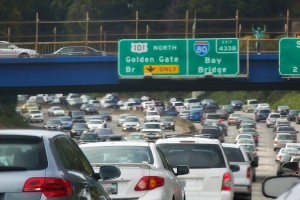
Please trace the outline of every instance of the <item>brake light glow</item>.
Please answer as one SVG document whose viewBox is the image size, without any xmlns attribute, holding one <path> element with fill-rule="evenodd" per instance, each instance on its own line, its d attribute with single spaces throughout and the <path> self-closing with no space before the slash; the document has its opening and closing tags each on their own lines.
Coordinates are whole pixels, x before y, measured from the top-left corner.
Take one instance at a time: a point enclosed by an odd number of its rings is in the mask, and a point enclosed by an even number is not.
<svg viewBox="0 0 300 200">
<path fill-rule="evenodd" d="M 41 192 L 47 197 L 58 197 L 71 196 L 72 194 L 72 187 L 71 183 L 67 180 L 64 179 L 47 177 L 48 178 L 42 177 L 33 177 L 35 178 L 31 178 L 27 179 L 25 183 L 23 188 L 23 192 Z"/>
<path fill-rule="evenodd" d="M 224 191 L 231 191 L 231 174 L 229 172 L 225 172 L 227 173 L 224 173 L 223 178 L 221 190 Z"/>
<path fill-rule="evenodd" d="M 247 178 L 251 178 L 251 167 L 248 167 L 247 169 L 246 176 Z"/>
<path fill-rule="evenodd" d="M 140 191 L 151 190 L 160 187 L 164 186 L 164 179 L 163 177 L 155 176 L 145 176 L 141 178 L 137 184 L 134 189 L 136 191 Z"/>
</svg>

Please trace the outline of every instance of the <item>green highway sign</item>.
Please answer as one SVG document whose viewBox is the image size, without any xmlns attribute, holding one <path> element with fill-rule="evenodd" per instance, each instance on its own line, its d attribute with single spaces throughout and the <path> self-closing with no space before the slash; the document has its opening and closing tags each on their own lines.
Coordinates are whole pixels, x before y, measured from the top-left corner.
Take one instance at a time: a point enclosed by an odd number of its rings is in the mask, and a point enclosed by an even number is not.
<svg viewBox="0 0 300 200">
<path fill-rule="evenodd" d="M 282 75 L 300 75 L 300 39 L 296 38 L 281 38 L 279 42 L 279 73 Z"/>
<path fill-rule="evenodd" d="M 208 73 L 219 76 L 230 76 L 239 74 L 239 44 L 237 39 L 227 38 L 229 39 L 198 39 L 188 40 L 188 49 L 189 55 L 187 60 L 189 68 L 189 75 L 204 75 Z"/>
<path fill-rule="evenodd" d="M 234 38 L 224 38 L 220 39 L 165 39 L 153 40 L 148 39 L 130 40 L 120 40 L 118 44 L 118 72 L 120 77 L 127 78 L 134 78 L 143 77 L 149 75 L 162 77 L 166 76 L 191 77 L 199 77 L 207 75 L 220 76 L 230 76 L 239 74 L 239 46 L 238 39 Z"/>
</svg>

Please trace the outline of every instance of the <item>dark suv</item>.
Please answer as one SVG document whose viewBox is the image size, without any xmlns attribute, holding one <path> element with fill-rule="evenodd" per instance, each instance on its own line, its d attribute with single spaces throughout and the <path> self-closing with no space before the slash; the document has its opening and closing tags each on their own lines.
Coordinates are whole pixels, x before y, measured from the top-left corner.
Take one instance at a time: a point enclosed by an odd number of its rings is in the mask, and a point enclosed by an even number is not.
<svg viewBox="0 0 300 200">
<path fill-rule="evenodd" d="M 110 199 L 108 194 L 98 181 L 102 177 L 106 179 L 116 178 L 120 176 L 120 169 L 113 166 L 102 166 L 97 174 L 95 173 L 91 165 L 77 144 L 68 136 L 65 133 L 53 131 L 9 129 L 11 130 L 0 130 L 0 177 L 0 190 L 1 196 L 5 199 L 28 199 L 33 200 L 66 199 Z"/>
<path fill-rule="evenodd" d="M 270 112 L 271 112 L 270 109 L 259 109 L 255 114 L 255 121 L 258 122 L 263 121 L 267 119 Z"/>
<path fill-rule="evenodd" d="M 220 127 L 216 126 L 204 126 L 200 131 L 200 136 L 212 139 L 218 139 L 221 143 L 225 141 L 225 136 Z"/>
</svg>

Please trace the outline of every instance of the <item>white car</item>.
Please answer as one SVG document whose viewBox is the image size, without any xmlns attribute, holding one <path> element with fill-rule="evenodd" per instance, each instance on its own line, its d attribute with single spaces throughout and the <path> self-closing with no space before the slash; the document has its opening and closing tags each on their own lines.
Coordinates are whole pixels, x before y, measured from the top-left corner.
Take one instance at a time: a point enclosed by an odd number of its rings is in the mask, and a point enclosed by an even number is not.
<svg viewBox="0 0 300 200">
<path fill-rule="evenodd" d="M 93 130 L 102 128 L 106 128 L 107 124 L 106 126 L 106 122 L 105 120 L 97 119 L 91 119 L 86 122 L 89 129 L 89 131 L 93 131 Z"/>
<path fill-rule="evenodd" d="M 162 133 L 161 133 L 162 131 L 161 126 L 159 122 L 146 122 L 146 124 L 145 122 L 141 131 L 142 131 L 142 132 L 148 140 L 155 140 L 161 138 L 162 138 Z"/>
<path fill-rule="evenodd" d="M 44 120 L 43 113 L 39 110 L 28 110 L 28 111 L 24 116 L 24 121 L 27 122 L 43 122 Z"/>
<path fill-rule="evenodd" d="M 145 115 L 144 121 L 147 122 L 154 122 L 152 121 L 156 122 L 159 122 L 161 117 L 160 116 L 159 112 L 155 110 L 151 110 L 153 111 L 147 111 Z"/>
<path fill-rule="evenodd" d="M 59 116 L 63 116 L 65 115 L 65 111 L 59 106 L 51 106 L 48 110 L 48 116 L 51 116 L 55 117 Z"/>
<path fill-rule="evenodd" d="M 118 126 L 122 126 L 124 121 L 126 117 L 130 115 L 131 114 L 121 114 L 118 116 L 117 125 Z"/>
<path fill-rule="evenodd" d="M 186 165 L 177 166 L 177 173 L 174 172 L 173 169 L 167 160 L 157 148 L 155 143 L 137 142 L 124 141 L 114 142 L 106 142 L 85 144 L 79 145 L 79 146 L 93 167 L 95 171 L 99 171 L 99 167 L 103 165 L 117 165 L 121 172 L 121 176 L 119 178 L 111 180 L 99 181 L 107 190 L 109 192 L 112 199 L 124 199 L 147 200 L 182 200 L 186 199 L 183 186 L 177 177 L 177 176 L 187 174 L 189 173 L 189 169 Z"/>
<path fill-rule="evenodd" d="M 201 199 L 220 200 L 232 200 L 234 196 L 234 177 L 233 172 L 238 171 L 240 166 L 236 165 L 229 165 L 229 163 L 220 142 L 214 139 L 190 137 L 175 137 L 173 138 L 166 138 L 157 140 L 156 145 L 162 150 L 173 167 L 174 168 L 178 165 L 188 165 L 190 168 L 190 173 L 179 177 L 182 183 L 184 183 L 186 196 L 186 200 L 197 200 Z"/>
<path fill-rule="evenodd" d="M 36 57 L 39 55 L 36 51 L 31 49 L 21 48 L 6 41 L 0 41 L 0 57 L 17 58 L 25 58 Z"/>
<path fill-rule="evenodd" d="M 250 161 L 248 156 L 244 148 L 240 147 L 240 145 L 228 143 L 222 143 L 223 148 L 228 159 L 230 163 L 230 164 L 234 164 L 240 166 L 240 170 L 236 172 L 233 172 L 234 178 L 234 190 L 235 196 L 241 195 L 246 196 L 250 199 L 251 199 L 252 195 L 252 181 L 255 181 L 256 177 L 256 172 L 255 168 L 258 166 L 258 162 L 253 160 L 254 161 Z"/>
<path fill-rule="evenodd" d="M 122 126 L 122 130 L 125 131 L 131 131 L 129 130 L 139 131 L 141 130 L 141 126 L 139 118 L 136 116 L 126 116 L 123 122 Z"/>
<path fill-rule="evenodd" d="M 282 118 L 281 114 L 273 112 L 269 113 L 269 114 L 266 120 L 266 125 L 267 127 L 274 126 L 276 122 L 277 119 L 281 119 Z"/>
<path fill-rule="evenodd" d="M 176 102 L 172 102 L 172 106 L 175 107 L 176 110 L 179 114 L 182 110 L 186 109 L 186 108 L 183 102 L 179 101 L 174 101 Z"/>
</svg>

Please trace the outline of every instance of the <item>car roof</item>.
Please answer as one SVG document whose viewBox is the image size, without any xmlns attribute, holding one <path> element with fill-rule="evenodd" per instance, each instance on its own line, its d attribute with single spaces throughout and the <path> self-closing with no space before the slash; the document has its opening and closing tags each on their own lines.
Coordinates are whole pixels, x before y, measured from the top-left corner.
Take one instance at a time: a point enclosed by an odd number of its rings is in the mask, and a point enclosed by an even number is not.
<svg viewBox="0 0 300 200">
<path fill-rule="evenodd" d="M 180 143 L 182 144 L 192 142 L 190 143 L 213 144 L 220 144 L 220 141 L 216 139 L 203 138 L 195 137 L 173 137 L 169 138 L 158 139 L 155 144 L 170 143 Z"/>
<path fill-rule="evenodd" d="M 144 143 L 133 141 L 107 141 L 105 142 L 88 143 L 79 145 L 81 147 L 90 147 L 107 146 L 134 146 L 132 147 L 137 146 L 148 146 L 152 145 L 151 143 L 143 142 Z"/>
<path fill-rule="evenodd" d="M 66 135 L 65 133 L 57 131 L 38 130 L 30 129 L 3 129 L 1 130 L 0 131 L 0 135 L 12 135 L 25 136 L 23 135 L 30 136 L 35 136 L 40 137 L 53 138 L 54 136 L 61 135 Z"/>
<path fill-rule="evenodd" d="M 222 146 L 225 147 L 239 148 L 240 148 L 240 144 L 228 143 L 222 143 Z"/>
</svg>

